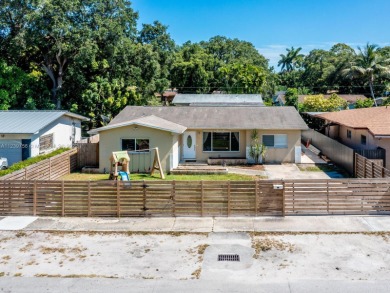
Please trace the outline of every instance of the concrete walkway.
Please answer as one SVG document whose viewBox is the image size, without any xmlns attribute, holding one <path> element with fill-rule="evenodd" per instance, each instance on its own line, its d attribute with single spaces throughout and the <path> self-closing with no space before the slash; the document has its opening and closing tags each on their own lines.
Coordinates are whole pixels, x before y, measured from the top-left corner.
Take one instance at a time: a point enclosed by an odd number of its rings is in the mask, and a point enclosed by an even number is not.
<svg viewBox="0 0 390 293">
<path fill-rule="evenodd" d="M 4 220 L 8 223 L 17 223 L 15 227 L 18 229 L 28 230 L 57 231 L 138 231 L 161 232 L 202 232 L 206 233 L 215 232 L 318 232 L 367 232 L 390 231 L 390 216 L 291 216 L 289 217 L 218 217 L 154 218 L 100 218 L 40 217 L 24 227 L 21 227 L 17 219 L 23 217 L 6 217 L 0 221 L 0 226 L 4 230 L 16 230 L 8 225 L 4 227 L 1 225 Z"/>
<path fill-rule="evenodd" d="M 20 278 L 4 277 L 0 279 L 0 288 L 5 292 L 54 292 L 92 292 L 96 293 L 103 292 L 167 292 L 171 293 L 180 292 L 196 293 L 201 292 L 219 293 L 226 292 L 245 292 L 268 293 L 309 293 L 313 292 L 320 293 L 348 293 L 389 292 L 390 284 L 390 280 L 377 280 L 373 281 L 363 280 L 350 281 L 340 280 L 281 280 L 277 282 L 270 282 L 247 280 L 240 282 L 235 282 L 228 279 L 220 280 L 142 280 L 120 279 L 54 278 Z"/>
</svg>

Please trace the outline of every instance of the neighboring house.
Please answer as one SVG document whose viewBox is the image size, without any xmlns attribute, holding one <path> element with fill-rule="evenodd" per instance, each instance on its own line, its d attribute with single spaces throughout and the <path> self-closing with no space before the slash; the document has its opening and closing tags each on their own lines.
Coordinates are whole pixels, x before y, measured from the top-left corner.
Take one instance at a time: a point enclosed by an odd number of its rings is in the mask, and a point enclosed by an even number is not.
<svg viewBox="0 0 390 293">
<path fill-rule="evenodd" d="M 6 157 L 10 166 L 15 163 L 40 154 L 45 153 L 60 147 L 71 147 L 73 143 L 78 142 L 81 138 L 81 121 L 88 121 L 86 117 L 65 111 L 0 111 L 0 157 Z"/>
<path fill-rule="evenodd" d="M 301 152 L 301 131 L 308 128 L 294 107 L 195 107 L 157 107 L 127 106 L 106 126 L 90 131 L 91 134 L 99 133 L 100 139 L 99 157 L 100 165 L 100 171 L 109 170 L 110 156 L 113 151 L 127 150 L 130 152 L 146 150 L 158 147 L 163 168 L 167 173 L 177 167 L 180 162 L 190 161 L 205 162 L 211 157 L 224 158 L 245 158 L 250 160 L 249 151 L 252 130 L 258 130 L 260 140 L 267 146 L 266 163 L 300 162 Z M 141 166 L 142 170 L 147 170 L 149 166 Z"/>
<path fill-rule="evenodd" d="M 177 106 L 265 106 L 261 95 L 257 94 L 177 94 L 173 100 L 173 104 Z"/>
<path fill-rule="evenodd" d="M 171 104 L 173 100 L 177 93 L 177 90 L 173 89 L 175 90 L 165 90 L 162 95 L 159 93 L 155 93 L 155 94 L 156 97 L 160 97 L 161 101 L 162 104 L 165 105 Z"/>
<path fill-rule="evenodd" d="M 390 159 L 390 107 L 372 107 L 370 108 L 366 108 L 325 113 L 316 115 L 314 116 L 325 120 L 325 135 L 329 136 L 350 147 L 356 149 L 376 149 L 379 147 L 386 150 L 386 161 L 388 166 Z"/>
</svg>

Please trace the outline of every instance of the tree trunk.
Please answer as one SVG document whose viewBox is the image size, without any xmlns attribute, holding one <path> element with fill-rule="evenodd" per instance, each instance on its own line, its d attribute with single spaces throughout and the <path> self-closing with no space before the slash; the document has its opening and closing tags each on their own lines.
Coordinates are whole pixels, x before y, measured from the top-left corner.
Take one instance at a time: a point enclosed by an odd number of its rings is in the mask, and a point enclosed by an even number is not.
<svg viewBox="0 0 390 293">
<path fill-rule="evenodd" d="M 369 83 L 369 84 L 371 95 L 374 101 L 375 107 L 377 107 L 377 103 L 375 97 L 373 89 L 373 80 L 371 79 Z"/>
</svg>

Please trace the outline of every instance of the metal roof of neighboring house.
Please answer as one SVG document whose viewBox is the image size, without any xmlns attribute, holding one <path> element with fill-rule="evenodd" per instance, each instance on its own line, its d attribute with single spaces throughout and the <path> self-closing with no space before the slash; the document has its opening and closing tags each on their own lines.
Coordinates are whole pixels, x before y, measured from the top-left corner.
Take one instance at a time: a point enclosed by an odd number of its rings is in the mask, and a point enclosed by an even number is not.
<svg viewBox="0 0 390 293">
<path fill-rule="evenodd" d="M 383 106 L 385 107 L 375 107 L 358 109 L 338 111 L 339 112 L 330 112 L 317 115 L 316 116 L 338 124 L 353 128 L 366 128 L 374 135 L 379 135 L 390 136 L 390 107 Z"/>
<path fill-rule="evenodd" d="M 153 115 L 165 120 L 184 126 L 191 129 L 270 129 L 299 130 L 308 129 L 308 127 L 294 107 L 195 107 L 165 107 L 127 106 L 110 122 L 108 126 L 114 126 L 119 124 L 128 123 L 136 119 Z"/>
<path fill-rule="evenodd" d="M 190 105 L 199 104 L 209 104 L 207 103 L 216 104 L 249 104 L 261 106 L 265 106 L 264 105 L 261 94 L 177 94 L 173 100 L 173 104 L 179 105 L 182 104 Z"/>
<path fill-rule="evenodd" d="M 161 130 L 181 134 L 188 128 L 186 127 L 158 117 L 154 115 L 148 115 L 150 116 L 145 116 L 128 121 L 123 122 L 114 124 L 111 123 L 107 126 L 96 129 L 89 131 L 90 135 L 91 134 L 107 130 L 126 126 L 137 125 Z"/>
<path fill-rule="evenodd" d="M 32 111 L 24 110 L 17 111 L 11 110 L 9 111 L 0 111 L 0 133 L 7 134 L 33 134 L 45 127 L 52 122 L 61 117 L 65 115 L 82 121 L 88 121 L 89 119 L 83 116 L 65 111 Z"/>
</svg>

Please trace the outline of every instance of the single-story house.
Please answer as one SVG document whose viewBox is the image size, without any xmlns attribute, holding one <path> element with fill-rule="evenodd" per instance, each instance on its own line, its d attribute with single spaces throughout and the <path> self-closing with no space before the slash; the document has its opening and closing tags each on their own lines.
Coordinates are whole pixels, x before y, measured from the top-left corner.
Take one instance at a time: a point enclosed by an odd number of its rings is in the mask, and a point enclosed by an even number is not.
<svg viewBox="0 0 390 293">
<path fill-rule="evenodd" d="M 60 147 L 71 147 L 73 143 L 78 142 L 81 138 L 81 122 L 89 119 L 80 115 L 65 111 L 29 111 L 21 110 L 19 111 L 0 111 L 0 157 L 4 157 L 8 159 L 8 164 L 11 165 L 15 163 L 40 154 L 49 152 Z"/>
<path fill-rule="evenodd" d="M 206 162 L 210 157 L 225 158 L 242 158 L 250 161 L 249 151 L 252 131 L 257 129 L 261 142 L 267 146 L 266 163 L 300 162 L 301 154 L 301 131 L 309 129 L 294 107 L 195 107 L 167 107 L 127 106 L 107 126 L 91 130 L 90 134 L 99 133 L 100 139 L 99 158 L 100 164 L 99 168 L 101 172 L 109 170 L 110 164 L 109 158 L 113 151 L 126 150 L 130 152 L 145 151 L 158 147 L 163 169 L 168 172 L 177 167 L 179 163 L 187 161 Z M 141 170 L 147 170 L 150 166 L 141 166 Z"/>
<path fill-rule="evenodd" d="M 376 149 L 379 147 L 386 150 L 386 158 L 387 166 L 390 162 L 390 107 L 383 106 L 385 107 L 376 107 L 348 110 L 346 110 L 335 112 L 322 113 L 314 116 L 325 120 L 325 134 L 330 137 L 354 149 Z"/>
<path fill-rule="evenodd" d="M 264 103 L 261 94 L 177 94 L 174 98 L 172 103 L 177 106 L 264 106 Z"/>
</svg>

